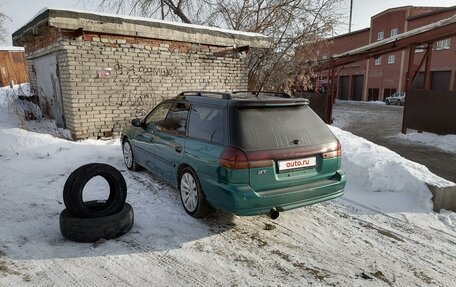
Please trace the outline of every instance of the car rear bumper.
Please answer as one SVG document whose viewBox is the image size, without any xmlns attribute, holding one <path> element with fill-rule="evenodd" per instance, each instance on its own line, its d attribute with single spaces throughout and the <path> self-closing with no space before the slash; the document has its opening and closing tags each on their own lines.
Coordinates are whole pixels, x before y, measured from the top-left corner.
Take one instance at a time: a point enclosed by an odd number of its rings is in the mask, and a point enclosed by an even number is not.
<svg viewBox="0 0 456 287">
<path fill-rule="evenodd" d="M 346 181 L 345 173 L 339 170 L 331 179 L 307 184 L 272 190 L 259 192 L 255 192 L 249 185 L 239 185 L 229 184 L 214 180 L 206 177 L 203 181 L 203 186 L 210 186 L 210 190 L 206 192 L 208 201 L 214 206 L 238 215 L 246 216 L 250 215 L 267 214 L 273 207 L 280 211 L 285 211 L 333 199 L 343 195 Z"/>
</svg>

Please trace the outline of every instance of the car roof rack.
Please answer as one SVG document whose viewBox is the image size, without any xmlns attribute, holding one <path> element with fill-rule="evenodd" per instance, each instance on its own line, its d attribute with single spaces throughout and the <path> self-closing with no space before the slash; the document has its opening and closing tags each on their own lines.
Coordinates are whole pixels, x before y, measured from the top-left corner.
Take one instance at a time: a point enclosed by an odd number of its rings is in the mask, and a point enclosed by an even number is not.
<svg viewBox="0 0 456 287">
<path fill-rule="evenodd" d="M 251 91 L 245 90 L 247 91 L 233 91 L 233 94 L 245 94 L 248 96 L 252 96 L 256 97 L 259 95 L 265 95 L 278 97 L 285 98 L 292 98 L 290 95 L 284 92 L 278 92 L 260 91 Z"/>
<path fill-rule="evenodd" d="M 215 97 L 219 98 L 220 97 L 223 99 L 229 100 L 233 98 L 232 97 L 231 94 L 222 92 L 218 92 L 202 91 L 185 91 L 178 94 L 178 97 L 191 96 L 211 97 Z"/>
</svg>

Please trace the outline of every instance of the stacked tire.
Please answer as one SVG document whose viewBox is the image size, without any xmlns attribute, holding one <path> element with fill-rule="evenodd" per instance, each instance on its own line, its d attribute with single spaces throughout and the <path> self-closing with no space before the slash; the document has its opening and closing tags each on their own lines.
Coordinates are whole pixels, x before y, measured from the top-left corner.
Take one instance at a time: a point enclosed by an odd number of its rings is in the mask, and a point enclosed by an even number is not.
<svg viewBox="0 0 456 287">
<path fill-rule="evenodd" d="M 125 202 L 127 194 L 127 189 L 125 180 L 121 173 L 115 168 L 107 164 L 97 163 L 91 163 L 82 166 L 71 173 L 66 182 L 64 187 L 63 194 L 64 203 L 66 208 L 60 213 L 60 228 L 64 237 L 70 240 L 78 242 L 95 242 L 102 238 L 105 239 L 112 239 L 125 234 L 132 228 L 134 221 L 134 214 L 131 205 Z M 84 188 L 89 181 L 96 176 L 100 176 L 104 178 L 109 185 L 109 196 L 107 200 L 83 201 L 83 194 Z"/>
</svg>

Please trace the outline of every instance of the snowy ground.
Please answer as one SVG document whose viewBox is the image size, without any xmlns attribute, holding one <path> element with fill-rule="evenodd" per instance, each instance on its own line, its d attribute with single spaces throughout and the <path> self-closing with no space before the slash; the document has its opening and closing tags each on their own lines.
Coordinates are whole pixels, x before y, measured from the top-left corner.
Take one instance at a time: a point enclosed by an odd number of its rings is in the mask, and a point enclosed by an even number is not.
<svg viewBox="0 0 456 287">
<path fill-rule="evenodd" d="M 414 131 L 406 134 L 398 133 L 400 134 L 395 135 L 395 138 L 403 140 L 407 142 L 417 143 L 428 146 L 441 149 L 441 150 L 449 152 L 456 153 L 456 135 L 445 135 L 441 136 L 430 133 L 425 132 L 421 133 Z"/>
<path fill-rule="evenodd" d="M 17 111 L 12 100 L 0 106 L 0 214 L 2 221 L 0 228 L 0 286 L 271 286 L 413 286 L 453 286 L 456 275 L 456 214 L 452 212 L 433 213 L 430 193 L 424 182 L 445 186 L 454 184 L 432 174 L 424 166 L 411 162 L 384 148 L 337 128 L 331 128 L 341 141 L 343 149 L 343 167 L 348 177 L 345 196 L 333 201 L 282 213 L 278 220 L 273 221 L 264 216 L 241 217 L 219 212 L 207 219 L 199 220 L 189 217 L 182 208 L 177 191 L 144 172 L 131 172 L 125 169 L 118 140 L 73 142 L 18 128 Z M 65 180 L 74 169 L 87 162 L 104 162 L 119 168 L 126 179 L 129 191 L 127 200 L 134 208 L 135 224 L 130 233 L 117 239 L 95 244 L 81 244 L 65 240 L 60 233 L 58 223 L 59 214 L 63 209 L 62 190 Z M 92 192 L 98 196 L 106 196 L 106 184 L 103 180 L 95 179 L 89 183 L 87 194 Z"/>
</svg>

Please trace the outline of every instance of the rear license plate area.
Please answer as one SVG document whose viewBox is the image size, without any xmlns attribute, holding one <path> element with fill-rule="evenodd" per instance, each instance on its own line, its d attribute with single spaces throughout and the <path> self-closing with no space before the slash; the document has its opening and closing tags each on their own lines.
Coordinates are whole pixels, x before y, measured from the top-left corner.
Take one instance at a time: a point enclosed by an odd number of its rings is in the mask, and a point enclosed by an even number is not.
<svg viewBox="0 0 456 287">
<path fill-rule="evenodd" d="M 277 166 L 278 164 L 278 169 L 279 173 L 282 172 L 286 172 L 303 169 L 316 166 L 316 157 L 308 157 L 304 158 L 286 160 L 282 160 L 278 161 Z"/>
</svg>

